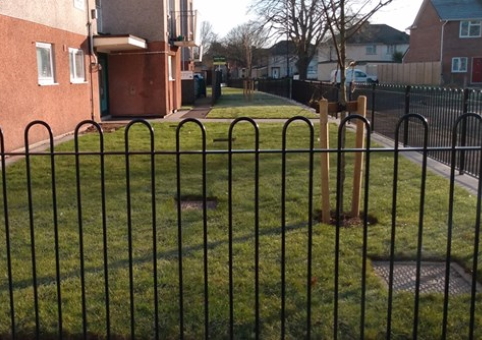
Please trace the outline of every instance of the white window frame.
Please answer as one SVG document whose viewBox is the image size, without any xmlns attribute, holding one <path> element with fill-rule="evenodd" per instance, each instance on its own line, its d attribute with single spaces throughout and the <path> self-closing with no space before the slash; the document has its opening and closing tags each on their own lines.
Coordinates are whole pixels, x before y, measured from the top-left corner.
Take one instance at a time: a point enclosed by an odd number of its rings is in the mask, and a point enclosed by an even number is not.
<svg viewBox="0 0 482 340">
<path fill-rule="evenodd" d="M 39 85 L 51 85 L 55 84 L 55 68 L 53 55 L 54 53 L 53 45 L 49 43 L 36 42 L 37 67 L 38 75 L 38 81 Z M 44 50 L 48 52 L 48 58 L 49 56 L 48 65 L 40 64 L 44 61 L 39 60 L 39 50 Z M 45 66 L 47 68 L 44 72 Z M 50 72 L 47 70 L 50 69 Z"/>
<path fill-rule="evenodd" d="M 452 73 L 465 73 L 467 72 L 468 64 L 468 58 L 466 57 L 454 57 L 456 58 L 452 58 L 452 62 L 451 69 Z"/>
<path fill-rule="evenodd" d="M 73 4 L 75 8 L 82 10 L 85 10 L 85 0 L 73 0 Z"/>
<path fill-rule="evenodd" d="M 474 38 L 481 37 L 482 31 L 482 22 L 480 21 L 461 21 L 460 24 L 459 37 L 462 38 Z M 477 35 L 473 34 L 471 34 L 471 28 L 476 28 L 474 27 L 478 27 L 478 33 Z M 466 29 L 466 33 L 462 32 Z"/>
<path fill-rule="evenodd" d="M 69 48 L 69 61 L 70 75 L 70 79 L 71 83 L 86 83 L 85 68 L 84 53 L 81 49 Z M 76 58 L 80 55 L 81 57 L 80 59 Z"/>
</svg>

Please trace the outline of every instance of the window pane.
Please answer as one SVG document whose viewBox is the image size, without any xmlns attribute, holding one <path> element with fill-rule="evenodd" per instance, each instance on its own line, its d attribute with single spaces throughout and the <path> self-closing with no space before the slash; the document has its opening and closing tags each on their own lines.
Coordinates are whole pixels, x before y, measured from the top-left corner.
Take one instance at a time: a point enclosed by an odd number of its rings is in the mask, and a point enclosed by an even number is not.
<svg viewBox="0 0 482 340">
<path fill-rule="evenodd" d="M 76 69 L 75 67 L 76 72 L 75 74 L 77 79 L 84 79 L 84 59 L 82 51 L 77 51 L 77 52 L 75 55 L 75 61 Z"/>
<path fill-rule="evenodd" d="M 39 79 L 41 78 L 46 79 L 53 78 L 52 68 L 51 61 L 51 53 L 50 49 L 41 47 L 37 47 L 37 55 L 38 73 Z"/>
<path fill-rule="evenodd" d="M 85 80 L 85 72 L 84 59 L 84 55 L 82 50 L 74 49 L 69 49 L 70 67 L 70 78 L 72 82 L 84 82 Z"/>
<path fill-rule="evenodd" d="M 452 71 L 456 71 L 458 70 L 459 60 L 458 58 L 454 58 L 453 60 L 452 58 Z"/>
<path fill-rule="evenodd" d="M 460 28 L 460 36 L 468 36 L 468 31 L 469 23 L 467 21 L 463 21 L 462 23 L 461 21 Z"/>
<path fill-rule="evenodd" d="M 470 32 L 470 36 L 480 36 L 480 23 L 478 23 L 478 25 L 473 25 L 471 21 Z"/>
</svg>

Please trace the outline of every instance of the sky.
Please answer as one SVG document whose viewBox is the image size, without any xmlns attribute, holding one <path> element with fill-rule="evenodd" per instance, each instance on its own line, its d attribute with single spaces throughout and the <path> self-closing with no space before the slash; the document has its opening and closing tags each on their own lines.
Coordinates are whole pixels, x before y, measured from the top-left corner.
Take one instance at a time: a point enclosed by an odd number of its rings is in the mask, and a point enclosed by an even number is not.
<svg viewBox="0 0 482 340">
<path fill-rule="evenodd" d="M 247 13 L 252 0 L 194 0 L 194 6 L 200 13 L 200 21 L 208 21 L 212 24 L 214 32 L 223 37 L 229 30 L 254 18 L 254 15 Z M 371 23 L 383 23 L 391 26 L 399 30 L 403 31 L 412 24 L 414 19 L 423 0 L 395 0 L 381 10 L 372 18 Z"/>
</svg>

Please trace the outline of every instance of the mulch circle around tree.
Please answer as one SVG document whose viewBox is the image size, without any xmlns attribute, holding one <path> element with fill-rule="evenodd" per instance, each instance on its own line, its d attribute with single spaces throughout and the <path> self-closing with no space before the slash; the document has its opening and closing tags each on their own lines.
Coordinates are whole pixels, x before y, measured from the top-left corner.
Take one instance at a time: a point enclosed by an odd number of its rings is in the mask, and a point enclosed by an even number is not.
<svg viewBox="0 0 482 340">
<path fill-rule="evenodd" d="M 349 228 L 350 227 L 362 227 L 364 223 L 364 215 L 360 213 L 360 216 L 352 216 L 347 213 L 340 213 L 340 226 Z M 337 216 L 336 211 L 331 210 L 330 213 L 330 225 L 337 226 Z M 367 217 L 367 225 L 372 226 L 378 224 L 378 219 L 370 214 Z M 314 220 L 317 222 L 322 222 L 322 213 L 320 210 L 316 210 L 314 216 Z"/>
</svg>

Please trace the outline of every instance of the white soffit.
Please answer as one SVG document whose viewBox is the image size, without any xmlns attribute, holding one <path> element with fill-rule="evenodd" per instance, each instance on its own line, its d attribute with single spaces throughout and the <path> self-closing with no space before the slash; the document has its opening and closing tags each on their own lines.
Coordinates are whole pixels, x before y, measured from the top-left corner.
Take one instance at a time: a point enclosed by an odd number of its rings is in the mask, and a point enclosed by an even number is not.
<svg viewBox="0 0 482 340">
<path fill-rule="evenodd" d="M 147 49 L 147 42 L 145 39 L 141 38 L 131 35 L 124 35 L 120 36 L 94 36 L 94 46 L 98 52 L 105 53 L 120 51 L 127 51 L 134 50 Z"/>
</svg>

